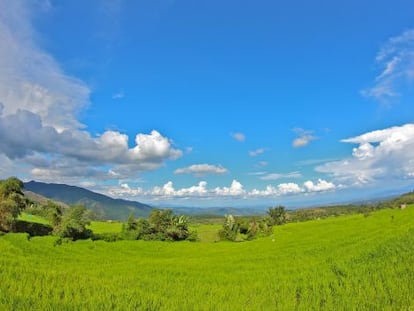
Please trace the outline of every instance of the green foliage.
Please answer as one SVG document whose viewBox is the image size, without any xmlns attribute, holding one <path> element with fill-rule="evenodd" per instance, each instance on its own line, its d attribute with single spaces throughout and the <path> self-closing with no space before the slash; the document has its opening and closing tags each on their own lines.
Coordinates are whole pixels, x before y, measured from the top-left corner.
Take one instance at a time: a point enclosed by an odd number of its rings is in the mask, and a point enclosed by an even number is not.
<svg viewBox="0 0 414 311">
<path fill-rule="evenodd" d="M 389 202 L 389 207 L 394 208 L 398 208 L 403 204 L 413 204 L 414 202 L 414 192 L 408 192 L 410 193 L 406 193 L 399 197 L 390 201 Z"/>
<path fill-rule="evenodd" d="M 106 233 L 94 233 L 91 235 L 91 239 L 95 241 L 98 240 L 102 240 L 106 242 L 114 242 L 119 241 L 124 239 L 120 233 L 108 232 Z"/>
<path fill-rule="evenodd" d="M 45 218 L 48 220 L 52 227 L 57 228 L 60 224 L 62 220 L 62 218 L 63 212 L 61 207 L 56 203 L 50 200 L 49 200 L 44 208 L 45 212 Z"/>
<path fill-rule="evenodd" d="M 83 239 L 90 238 L 92 231 L 86 228 L 90 223 L 90 219 L 88 218 L 88 214 L 87 210 L 84 206 L 78 205 L 79 206 L 74 206 L 68 209 L 62 217 L 60 222 L 58 224 L 54 229 L 54 232 L 59 236 L 63 238 L 69 238 L 73 240 Z"/>
<path fill-rule="evenodd" d="M 225 216 L 225 219 L 222 227 L 220 231 L 219 232 L 219 236 L 221 240 L 234 241 L 237 239 L 237 236 L 239 232 L 239 228 L 240 226 L 236 221 L 236 220 L 233 215 L 230 214 Z"/>
<path fill-rule="evenodd" d="M 270 223 L 268 218 L 263 218 L 258 220 L 254 217 L 250 219 L 246 218 L 247 217 L 237 219 L 231 215 L 226 215 L 222 228 L 219 231 L 219 236 L 220 240 L 234 241 L 243 240 L 252 240 L 258 237 L 262 237 L 270 235 L 272 232 L 272 224 Z"/>
<path fill-rule="evenodd" d="M 278 206 L 269 208 L 267 212 L 269 219 L 270 224 L 273 225 L 281 225 L 285 223 L 286 223 L 286 214 L 285 207 L 280 205 Z"/>
<path fill-rule="evenodd" d="M 27 202 L 22 191 L 23 187 L 23 182 L 13 176 L 5 180 L 0 181 L 0 230 L 7 231 L 13 231 L 15 228 L 16 219 L 21 212 L 26 206 Z"/>
<path fill-rule="evenodd" d="M 121 236 L 125 239 L 132 240 L 160 240 L 164 241 L 167 240 L 171 241 L 192 240 L 196 240 L 196 233 L 189 231 L 188 226 L 189 222 L 187 216 L 178 216 L 173 214 L 172 210 L 168 209 L 164 210 L 154 209 L 151 213 L 148 220 L 140 218 L 135 220 L 132 214 L 128 217 L 128 221 L 124 224 Z"/>
<path fill-rule="evenodd" d="M 3 197 L 8 197 L 14 194 L 21 194 L 19 195 L 23 196 L 22 188 L 23 190 L 24 186 L 23 182 L 15 177 L 11 177 L 7 179 L 0 182 L 0 192 Z"/>
</svg>

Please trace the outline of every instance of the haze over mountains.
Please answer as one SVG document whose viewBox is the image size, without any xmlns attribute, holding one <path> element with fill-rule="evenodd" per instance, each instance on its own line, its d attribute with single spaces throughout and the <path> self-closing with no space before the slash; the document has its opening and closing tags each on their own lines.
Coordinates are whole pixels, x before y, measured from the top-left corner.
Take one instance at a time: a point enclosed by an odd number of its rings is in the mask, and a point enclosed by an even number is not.
<svg viewBox="0 0 414 311">
<path fill-rule="evenodd" d="M 68 205 L 73 205 L 80 204 L 95 212 L 98 219 L 125 220 L 131 212 L 137 217 L 147 217 L 153 208 L 159 206 L 151 206 L 140 202 L 113 198 L 80 187 L 63 184 L 47 183 L 31 181 L 24 184 L 25 191 L 31 193 L 29 197 L 43 204 L 48 199 Z M 201 214 L 220 215 L 230 214 L 237 215 L 251 215 L 264 213 L 264 208 L 244 208 L 222 207 L 211 207 L 205 208 L 173 206 L 167 207 L 173 209 L 175 213 L 189 215 L 197 215 Z M 163 206 L 159 208 L 168 208 Z"/>
</svg>

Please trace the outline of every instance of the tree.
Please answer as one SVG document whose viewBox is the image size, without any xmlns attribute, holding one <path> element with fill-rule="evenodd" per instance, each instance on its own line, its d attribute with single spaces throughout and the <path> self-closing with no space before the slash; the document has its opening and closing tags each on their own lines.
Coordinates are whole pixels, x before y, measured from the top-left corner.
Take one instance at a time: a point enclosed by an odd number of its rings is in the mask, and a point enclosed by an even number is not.
<svg viewBox="0 0 414 311">
<path fill-rule="evenodd" d="M 58 228 L 62 220 L 62 208 L 56 203 L 50 200 L 49 199 L 45 207 L 46 218 L 49 220 L 50 224 L 53 228 Z"/>
<path fill-rule="evenodd" d="M 267 213 L 269 217 L 270 224 L 273 225 L 281 225 L 285 223 L 286 223 L 286 214 L 285 207 L 280 205 L 276 207 L 271 207 L 269 208 Z"/>
<path fill-rule="evenodd" d="M 160 209 L 154 209 L 151 213 L 148 220 L 144 219 L 134 219 L 133 215 L 130 215 L 127 221 L 123 226 L 122 237 L 126 239 L 162 240 L 167 240 L 176 241 L 189 239 L 194 240 L 197 238 L 195 232 L 190 232 L 188 228 L 189 221 L 187 217 L 174 215 L 171 209 L 162 210 Z"/>
<path fill-rule="evenodd" d="M 222 228 L 219 232 L 219 236 L 221 240 L 235 241 L 239 232 L 239 225 L 231 214 L 225 216 L 225 220 Z"/>
<path fill-rule="evenodd" d="M 136 230 L 137 228 L 137 222 L 135 218 L 133 213 L 131 212 L 128 217 L 126 224 L 125 223 L 124 228 L 127 232 L 128 231 Z"/>
<path fill-rule="evenodd" d="M 160 210 L 162 209 L 154 209 L 150 214 L 149 219 L 149 223 L 154 227 L 155 231 L 160 232 L 164 232 L 168 229 L 167 228 L 171 226 L 173 221 L 173 211 L 170 209 Z"/>
<path fill-rule="evenodd" d="M 91 230 L 90 230 L 85 227 L 90 224 L 90 219 L 89 221 L 87 209 L 84 206 L 78 205 L 76 206 L 70 207 L 62 217 L 61 221 L 55 231 L 60 237 L 65 238 L 69 238 L 73 240 L 89 238 L 92 234 Z"/>
<path fill-rule="evenodd" d="M 168 228 L 166 232 L 168 239 L 175 241 L 188 239 L 189 234 L 188 224 L 189 222 L 188 217 L 184 216 L 185 215 L 177 216 L 174 215 L 171 220 L 171 224 Z"/>
<path fill-rule="evenodd" d="M 26 200 L 22 191 L 24 186 L 23 182 L 13 176 L 5 180 L 0 181 L 0 230 L 12 231 L 16 222 L 16 219 L 21 212 L 26 206 Z"/>
</svg>

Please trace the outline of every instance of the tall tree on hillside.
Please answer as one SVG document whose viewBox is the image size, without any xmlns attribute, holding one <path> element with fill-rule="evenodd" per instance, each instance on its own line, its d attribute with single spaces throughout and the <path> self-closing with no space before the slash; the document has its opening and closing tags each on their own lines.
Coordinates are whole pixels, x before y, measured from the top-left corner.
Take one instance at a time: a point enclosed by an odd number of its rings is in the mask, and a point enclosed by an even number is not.
<svg viewBox="0 0 414 311">
<path fill-rule="evenodd" d="M 23 194 L 22 190 L 24 186 L 22 181 L 14 177 L 11 177 L 5 180 L 0 181 L 0 230 L 8 231 L 12 231 L 14 227 L 17 218 L 20 213 L 26 206 L 26 201 Z"/>
</svg>

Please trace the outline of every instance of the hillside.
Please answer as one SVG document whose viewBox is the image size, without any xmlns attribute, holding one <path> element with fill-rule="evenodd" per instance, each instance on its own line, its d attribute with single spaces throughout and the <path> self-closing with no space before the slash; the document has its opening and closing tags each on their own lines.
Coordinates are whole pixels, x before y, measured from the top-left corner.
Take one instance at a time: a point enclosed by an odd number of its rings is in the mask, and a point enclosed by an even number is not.
<svg viewBox="0 0 414 311">
<path fill-rule="evenodd" d="M 112 198 L 83 188 L 64 184 L 43 183 L 41 182 L 31 181 L 24 184 L 25 191 L 29 191 L 41 196 L 57 201 L 62 202 L 68 205 L 81 204 L 95 212 L 99 218 L 104 219 L 125 220 L 132 211 L 136 217 L 148 215 L 152 208 L 151 206 L 138 202 Z"/>
<path fill-rule="evenodd" d="M 37 193 L 31 192 L 33 191 L 24 190 L 23 192 L 25 196 L 25 197 L 32 201 L 45 206 L 50 199 L 44 196 Z M 55 200 L 53 201 L 63 208 L 67 208 L 70 207 L 66 204 L 62 202 Z"/>
<path fill-rule="evenodd" d="M 27 238 L 26 234 L 8 234 L 0 237 L 0 265 L 2 269 L 2 281 L 0 285 L 0 310 L 212 310 L 412 310 L 414 306 L 414 270 L 412 266 L 414 258 L 414 206 L 408 206 L 405 210 L 395 209 L 384 209 L 367 215 L 350 215 L 285 225 L 276 227 L 272 236 L 248 242 L 238 243 L 221 242 L 217 243 L 174 243 L 139 241 L 123 241 L 112 243 L 88 240 L 56 245 L 56 238 L 51 236 Z M 198 230 L 202 232 L 209 226 L 201 226 Z"/>
</svg>

